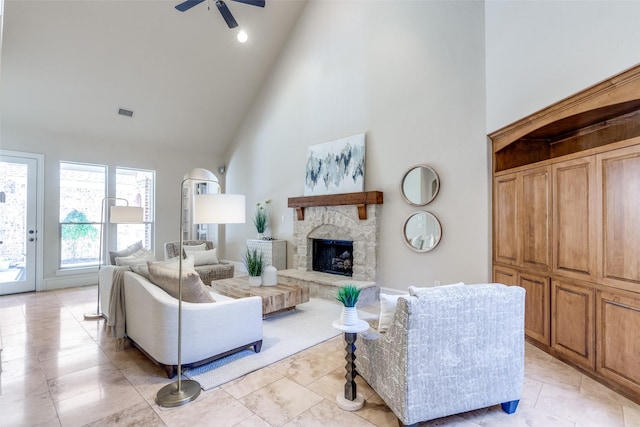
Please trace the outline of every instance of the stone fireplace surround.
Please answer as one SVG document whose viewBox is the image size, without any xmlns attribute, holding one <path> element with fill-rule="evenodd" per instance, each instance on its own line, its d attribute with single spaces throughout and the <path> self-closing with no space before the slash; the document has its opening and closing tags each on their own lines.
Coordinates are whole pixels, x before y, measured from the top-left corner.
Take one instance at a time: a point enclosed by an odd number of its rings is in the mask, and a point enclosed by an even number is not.
<svg viewBox="0 0 640 427">
<path fill-rule="evenodd" d="M 362 288 L 359 301 L 362 305 L 376 302 L 379 294 L 379 287 L 377 283 L 377 253 L 379 238 L 379 226 L 380 204 L 368 204 L 366 208 L 366 219 L 359 219 L 358 207 L 351 205 L 305 207 L 304 219 L 294 219 L 293 244 L 293 268 L 279 271 L 280 280 L 285 283 L 303 284 L 309 287 L 311 297 L 334 298 L 337 287 L 350 283 Z M 312 239 L 353 240 L 353 274 L 351 278 L 334 274 L 315 272 L 312 268 Z"/>
</svg>

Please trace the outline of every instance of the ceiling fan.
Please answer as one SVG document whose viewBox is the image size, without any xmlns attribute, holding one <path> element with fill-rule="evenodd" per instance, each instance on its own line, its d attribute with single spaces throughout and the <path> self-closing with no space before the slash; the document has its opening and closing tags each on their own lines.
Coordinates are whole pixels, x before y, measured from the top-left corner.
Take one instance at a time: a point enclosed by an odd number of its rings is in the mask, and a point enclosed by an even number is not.
<svg viewBox="0 0 640 427">
<path fill-rule="evenodd" d="M 216 5 L 219 11 L 227 24 L 229 28 L 236 28 L 238 25 L 231 12 L 226 4 L 223 0 L 215 0 Z M 184 12 L 199 4 L 205 0 L 188 0 L 175 6 L 176 9 L 182 12 Z M 265 7 L 265 0 L 232 0 L 234 1 L 260 7 Z"/>
</svg>

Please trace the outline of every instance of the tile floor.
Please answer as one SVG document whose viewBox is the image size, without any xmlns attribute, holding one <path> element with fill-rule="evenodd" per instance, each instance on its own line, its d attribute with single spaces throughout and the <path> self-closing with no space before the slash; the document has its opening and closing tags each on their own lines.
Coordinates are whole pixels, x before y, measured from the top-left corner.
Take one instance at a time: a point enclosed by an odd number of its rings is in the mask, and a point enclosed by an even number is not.
<svg viewBox="0 0 640 427">
<path fill-rule="evenodd" d="M 359 390 L 365 397 L 365 405 L 360 411 L 352 413 L 341 411 L 335 403 L 335 396 L 344 384 L 343 340 L 338 337 L 225 385 L 203 393 L 193 402 L 180 408 L 164 409 L 155 404 L 154 397 L 160 388 L 171 381 L 163 377 L 163 372 L 132 347 L 116 351 L 114 340 L 106 334 L 103 321 L 83 321 L 83 313 L 95 310 L 96 286 L 0 297 L 0 327 L 3 341 L 2 370 L 0 377 L 0 426 L 217 426 L 320 426 L 324 427 L 397 426 L 397 420 L 378 396 L 359 378 Z M 496 406 L 427 422 L 420 426 L 551 426 L 640 427 L 640 406 L 617 394 L 532 346 L 527 345 L 523 397 L 516 413 L 508 416 Z"/>
</svg>

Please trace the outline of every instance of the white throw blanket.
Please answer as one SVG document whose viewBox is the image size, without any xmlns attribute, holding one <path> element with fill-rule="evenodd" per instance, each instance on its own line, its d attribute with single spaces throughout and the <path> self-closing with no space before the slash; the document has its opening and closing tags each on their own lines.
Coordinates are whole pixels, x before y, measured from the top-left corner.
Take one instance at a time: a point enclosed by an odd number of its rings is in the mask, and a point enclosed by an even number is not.
<svg viewBox="0 0 640 427">
<path fill-rule="evenodd" d="M 119 349 L 123 348 L 125 333 L 125 304 L 124 281 L 124 274 L 126 271 L 130 271 L 129 267 L 116 267 L 113 272 L 111 293 L 108 311 L 108 322 L 107 320 L 108 333 L 117 339 L 117 346 Z"/>
</svg>

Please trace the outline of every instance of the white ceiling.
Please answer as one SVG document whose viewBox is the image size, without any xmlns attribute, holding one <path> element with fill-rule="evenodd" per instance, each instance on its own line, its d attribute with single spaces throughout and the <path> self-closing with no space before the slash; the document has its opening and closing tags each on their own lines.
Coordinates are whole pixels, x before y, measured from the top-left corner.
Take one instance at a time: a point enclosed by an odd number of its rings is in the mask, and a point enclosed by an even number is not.
<svg viewBox="0 0 640 427">
<path fill-rule="evenodd" d="M 304 7 L 307 0 L 267 0 L 265 9 L 227 0 L 227 5 L 241 27 L 229 30 L 212 0 L 208 0 L 182 14 L 173 7 L 182 1 L 154 0 L 43 1 L 5 0 L 1 71 L 2 107 L 2 124 L 31 127 L 57 132 L 85 135 L 89 138 L 145 143 L 161 146 L 173 146 L 203 150 L 214 155 L 223 155 Z M 236 38 L 237 31 L 243 27 L 249 34 L 249 41 L 241 45 Z M 134 110 L 133 118 L 126 118 L 117 114 L 119 108 Z"/>
</svg>

